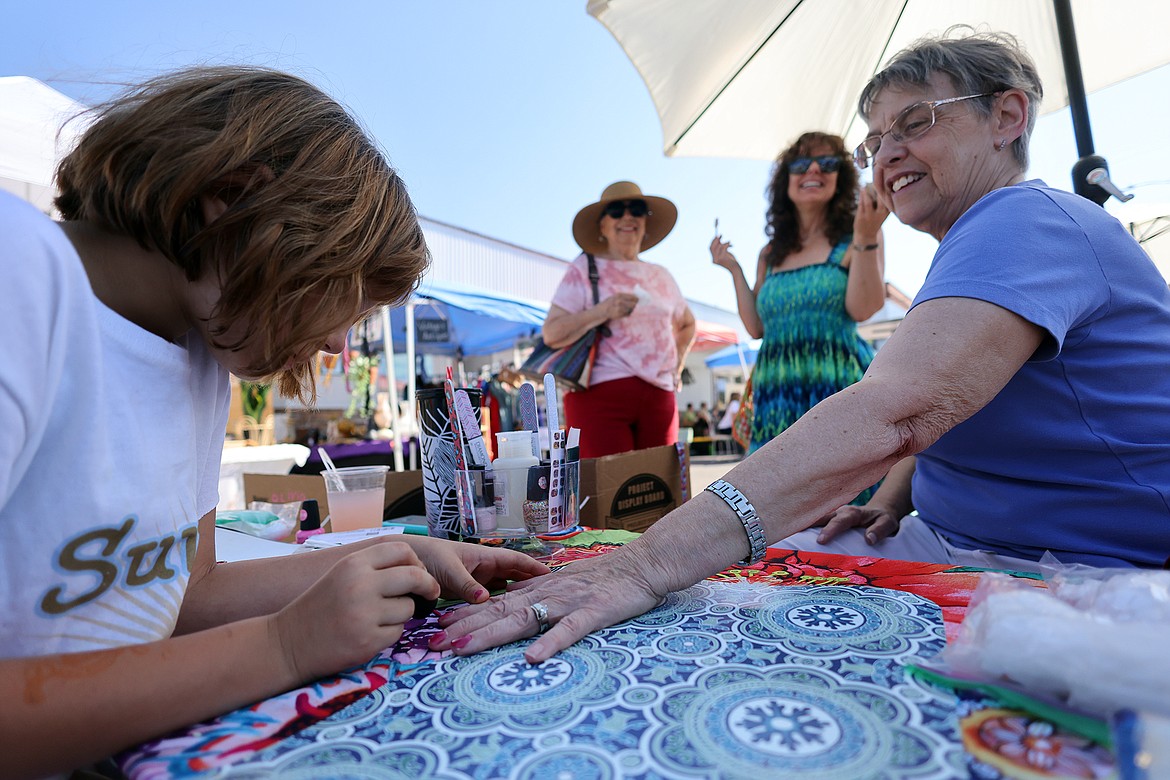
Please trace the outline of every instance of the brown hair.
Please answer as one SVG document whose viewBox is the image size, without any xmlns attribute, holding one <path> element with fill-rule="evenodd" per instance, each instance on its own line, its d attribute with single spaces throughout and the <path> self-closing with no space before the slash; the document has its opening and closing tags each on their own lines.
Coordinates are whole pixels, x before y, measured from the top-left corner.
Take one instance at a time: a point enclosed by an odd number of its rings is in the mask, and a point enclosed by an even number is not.
<svg viewBox="0 0 1170 780">
<path fill-rule="evenodd" d="M 261 67 L 194 67 L 158 77 L 95 109 L 97 118 L 58 169 L 56 205 L 66 220 L 87 220 L 135 238 L 142 247 L 163 254 L 194 282 L 209 273 L 219 275 L 221 295 L 214 308 L 211 338 L 217 348 L 237 350 L 252 342 L 262 344 L 264 357 L 251 369 L 278 382 L 281 393 L 311 401 L 316 397 L 312 366 L 283 367 L 292 356 L 318 350 L 329 334 L 357 319 L 363 306 L 398 303 L 411 293 L 429 264 L 429 253 L 405 185 L 358 123 L 338 103 L 301 78 Z M 209 224 L 204 220 L 201 197 L 221 197 L 229 209 Z M 241 321 L 249 325 L 243 337 L 220 343 L 228 324 Z"/>
<path fill-rule="evenodd" d="M 836 135 L 820 132 L 806 132 L 780 154 L 773 166 L 772 177 L 766 193 L 770 204 L 767 214 L 766 234 L 772 242 L 768 260 L 769 268 L 780 264 L 787 255 L 801 250 L 799 219 L 795 206 L 788 196 L 789 173 L 788 166 L 797 157 L 810 156 L 811 150 L 826 146 L 841 159 L 834 196 L 828 204 L 825 234 L 831 244 L 835 245 L 852 233 L 858 183 L 858 175 L 851 156 L 846 152 L 843 139 Z"/>
</svg>

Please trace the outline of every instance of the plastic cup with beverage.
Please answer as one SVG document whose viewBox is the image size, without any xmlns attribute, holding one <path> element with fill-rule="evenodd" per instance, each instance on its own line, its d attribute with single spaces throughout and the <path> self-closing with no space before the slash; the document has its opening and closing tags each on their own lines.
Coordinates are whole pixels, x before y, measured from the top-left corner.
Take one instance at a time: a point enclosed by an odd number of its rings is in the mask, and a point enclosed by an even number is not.
<svg viewBox="0 0 1170 780">
<path fill-rule="evenodd" d="M 338 468 L 321 474 L 325 481 L 330 515 L 330 524 L 332 532 L 338 532 L 381 527 L 385 501 L 385 481 L 389 466 L 376 465 Z"/>
</svg>

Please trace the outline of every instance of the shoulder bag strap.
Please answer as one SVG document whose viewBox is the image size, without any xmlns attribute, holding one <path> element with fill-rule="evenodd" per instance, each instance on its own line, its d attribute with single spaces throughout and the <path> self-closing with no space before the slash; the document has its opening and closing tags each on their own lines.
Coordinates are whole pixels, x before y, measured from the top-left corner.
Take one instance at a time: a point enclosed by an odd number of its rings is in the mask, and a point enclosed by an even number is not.
<svg viewBox="0 0 1170 780">
<path fill-rule="evenodd" d="M 599 274 L 594 255 L 591 253 L 586 253 L 588 264 L 588 274 L 592 290 L 593 302 L 596 306 L 599 302 L 599 291 L 598 287 L 599 279 Z M 611 332 L 605 324 L 603 324 L 597 328 L 599 334 L 606 336 L 612 335 Z"/>
</svg>

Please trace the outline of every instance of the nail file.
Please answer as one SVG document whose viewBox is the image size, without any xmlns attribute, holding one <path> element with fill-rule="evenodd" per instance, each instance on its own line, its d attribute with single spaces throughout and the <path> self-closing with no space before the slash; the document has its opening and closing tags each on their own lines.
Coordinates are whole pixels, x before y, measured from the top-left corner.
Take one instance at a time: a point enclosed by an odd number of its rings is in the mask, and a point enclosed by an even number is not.
<svg viewBox="0 0 1170 780">
<path fill-rule="evenodd" d="M 549 439 L 550 455 L 552 451 L 552 432 L 559 429 L 559 419 L 558 398 L 555 380 L 554 376 L 549 372 L 544 375 L 544 386 L 545 396 L 547 425 L 549 430 Z"/>
<path fill-rule="evenodd" d="M 454 407 L 461 428 L 465 434 L 471 466 L 483 466 L 490 469 L 490 460 L 484 440 L 467 392 L 463 389 L 456 389 L 454 393 Z"/>
<path fill-rule="evenodd" d="M 463 437 L 455 405 L 455 392 L 453 380 L 449 378 L 444 382 L 444 392 L 447 405 L 450 428 L 452 432 L 456 468 L 460 470 L 466 469 L 466 462 L 463 447 Z"/>
<path fill-rule="evenodd" d="M 519 407 L 522 429 L 539 434 L 539 418 L 534 385 L 525 381 L 519 388 Z M 539 435 L 532 437 L 532 454 L 540 458 L 540 446 Z"/>
<path fill-rule="evenodd" d="M 465 505 L 463 510 L 474 517 L 474 524 L 468 523 L 469 514 L 463 514 L 466 532 L 478 534 L 492 531 L 497 527 L 494 506 L 494 482 L 489 455 L 467 391 L 462 388 L 454 390 L 454 408 L 460 429 L 467 444 L 466 467 L 469 472 L 478 469 L 482 469 L 482 484 L 485 500 L 492 505 Z M 464 484 L 474 492 L 479 489 L 473 480 Z"/>
<path fill-rule="evenodd" d="M 564 481 L 563 477 L 565 434 L 559 425 L 558 397 L 554 378 L 552 374 L 546 374 L 544 378 L 547 416 L 548 421 L 550 444 L 549 528 L 551 533 L 563 530 L 564 498 Z"/>
<path fill-rule="evenodd" d="M 444 381 L 444 392 L 448 410 L 449 421 L 451 430 L 456 471 L 466 471 L 466 462 L 463 447 L 463 438 L 455 406 L 455 393 L 453 380 L 449 378 Z M 474 515 L 463 490 L 456 489 L 458 511 L 464 528 L 470 526 Z"/>
</svg>

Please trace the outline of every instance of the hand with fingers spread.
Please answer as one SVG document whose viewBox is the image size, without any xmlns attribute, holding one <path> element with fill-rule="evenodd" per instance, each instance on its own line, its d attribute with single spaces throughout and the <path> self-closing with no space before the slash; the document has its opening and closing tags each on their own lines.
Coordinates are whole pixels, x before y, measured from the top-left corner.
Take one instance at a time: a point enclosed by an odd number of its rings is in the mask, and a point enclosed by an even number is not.
<svg viewBox="0 0 1170 780">
<path fill-rule="evenodd" d="M 279 638 L 285 662 L 297 679 L 309 680 L 330 674 L 369 660 L 373 655 L 396 642 L 416 609 L 411 593 L 428 600 L 438 598 L 440 585 L 428 572 L 409 545 L 399 542 L 370 545 L 341 558 L 311 587 L 270 618 L 273 629 Z"/>
<path fill-rule="evenodd" d="M 488 600 L 490 591 L 502 588 L 510 581 L 521 581 L 549 573 L 548 567 L 529 556 L 516 551 L 418 536 L 408 536 L 400 540 L 410 545 L 423 564 L 439 583 L 443 598 L 478 603 Z"/>
<path fill-rule="evenodd" d="M 458 655 L 467 655 L 516 640 L 541 635 L 524 653 L 529 663 L 539 663 L 571 645 L 591 632 L 643 613 L 660 603 L 665 594 L 656 593 L 641 575 L 633 556 L 618 551 L 598 558 L 577 561 L 557 572 L 519 585 L 486 603 L 462 608 L 442 616 L 439 621 L 444 631 L 432 637 L 431 648 L 435 650 L 451 650 Z"/>
<path fill-rule="evenodd" d="M 897 532 L 902 515 L 871 503 L 863 506 L 846 505 L 824 516 L 817 524 L 824 526 L 817 538 L 818 543 L 826 544 L 850 528 L 863 528 L 867 544 L 873 545 Z"/>
</svg>

